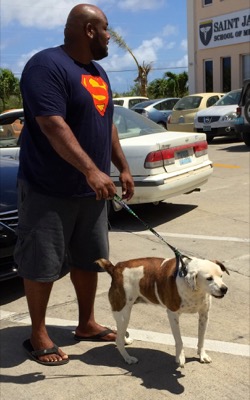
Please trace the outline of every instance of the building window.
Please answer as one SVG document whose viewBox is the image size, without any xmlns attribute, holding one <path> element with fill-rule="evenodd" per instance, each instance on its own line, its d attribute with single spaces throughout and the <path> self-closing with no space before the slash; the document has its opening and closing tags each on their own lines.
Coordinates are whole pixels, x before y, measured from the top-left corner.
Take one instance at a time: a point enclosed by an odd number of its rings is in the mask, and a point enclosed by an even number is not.
<svg viewBox="0 0 250 400">
<path fill-rule="evenodd" d="M 250 79 L 250 54 L 247 54 L 242 56 L 242 84 L 246 79 Z"/>
<path fill-rule="evenodd" d="M 224 57 L 226 58 L 222 58 L 222 90 L 223 92 L 227 92 L 231 90 L 231 57 Z"/>
<path fill-rule="evenodd" d="M 205 88 L 205 92 L 213 92 L 213 61 L 211 60 L 206 60 L 204 63 L 204 68 Z"/>
<path fill-rule="evenodd" d="M 213 3 L 213 0 L 203 0 L 203 6 L 205 6 L 209 5 Z"/>
</svg>

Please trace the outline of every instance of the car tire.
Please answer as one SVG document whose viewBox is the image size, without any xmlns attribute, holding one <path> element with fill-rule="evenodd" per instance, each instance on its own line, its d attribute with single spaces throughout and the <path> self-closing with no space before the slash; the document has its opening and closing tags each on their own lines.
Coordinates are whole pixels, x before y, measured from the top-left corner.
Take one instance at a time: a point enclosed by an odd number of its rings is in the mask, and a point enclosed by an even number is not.
<svg viewBox="0 0 250 400">
<path fill-rule="evenodd" d="M 250 124 L 250 98 L 248 98 L 245 104 L 244 109 L 245 117 L 248 123 Z"/>
<path fill-rule="evenodd" d="M 242 135 L 242 139 L 244 143 L 248 146 L 250 146 L 250 130 L 249 128 L 249 132 L 243 132 Z"/>
</svg>

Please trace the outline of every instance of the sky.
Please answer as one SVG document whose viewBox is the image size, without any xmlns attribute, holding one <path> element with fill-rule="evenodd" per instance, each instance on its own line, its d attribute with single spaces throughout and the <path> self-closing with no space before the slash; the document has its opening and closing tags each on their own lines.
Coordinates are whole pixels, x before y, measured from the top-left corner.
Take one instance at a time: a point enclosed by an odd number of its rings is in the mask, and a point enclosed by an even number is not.
<svg viewBox="0 0 250 400">
<path fill-rule="evenodd" d="M 90 4 L 94 4 L 103 10 L 108 19 L 109 25 L 112 29 L 121 35 L 139 62 L 147 64 L 152 63 L 152 70 L 148 76 L 149 83 L 155 79 L 162 78 L 165 72 L 170 71 L 178 74 L 187 70 L 188 63 L 187 54 L 187 31 L 186 0 L 86 0 Z M 63 33 L 66 20 L 71 9 L 82 1 L 64 0 L 0 0 L 0 67 L 11 70 L 19 79 L 25 64 L 32 55 L 41 50 L 49 47 L 53 47 L 63 44 L 64 37 Z M 129 53 L 119 48 L 111 39 L 109 45 L 109 56 L 100 62 L 107 72 L 113 92 L 121 93 L 129 91 L 134 85 L 134 80 L 137 76 L 137 70 L 135 62 Z"/>
</svg>

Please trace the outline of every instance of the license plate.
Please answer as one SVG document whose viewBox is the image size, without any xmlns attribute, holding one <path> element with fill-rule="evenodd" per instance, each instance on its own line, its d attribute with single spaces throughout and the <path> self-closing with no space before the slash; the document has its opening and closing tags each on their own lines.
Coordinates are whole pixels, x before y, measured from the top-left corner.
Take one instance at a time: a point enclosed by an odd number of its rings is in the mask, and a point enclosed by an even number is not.
<svg viewBox="0 0 250 400">
<path fill-rule="evenodd" d="M 234 119 L 234 121 L 236 125 L 243 124 L 244 124 L 244 118 L 242 117 L 238 117 Z"/>
<path fill-rule="evenodd" d="M 203 127 L 203 131 L 211 131 L 211 126 L 209 125 L 204 125 Z"/>
<path fill-rule="evenodd" d="M 180 151 L 176 153 L 177 157 L 177 159 L 179 159 L 180 166 L 181 165 L 183 165 L 191 162 L 191 157 L 189 157 L 189 155 L 188 150 L 182 150 L 184 151 Z"/>
</svg>

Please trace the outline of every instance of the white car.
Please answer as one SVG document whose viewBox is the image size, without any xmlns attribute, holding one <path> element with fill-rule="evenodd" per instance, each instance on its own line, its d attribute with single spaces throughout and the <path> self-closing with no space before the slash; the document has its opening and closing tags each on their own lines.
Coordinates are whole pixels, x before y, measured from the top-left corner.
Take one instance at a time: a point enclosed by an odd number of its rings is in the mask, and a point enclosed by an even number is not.
<svg viewBox="0 0 250 400">
<path fill-rule="evenodd" d="M 113 98 L 113 101 L 114 105 L 119 105 L 129 109 L 136 105 L 137 104 L 146 100 L 148 100 L 148 97 L 140 96 L 132 96 L 130 97 L 125 97 Z"/>
<path fill-rule="evenodd" d="M 205 132 L 207 136 L 208 143 L 211 143 L 214 137 L 225 136 L 237 136 L 235 129 L 235 120 L 237 116 L 236 111 L 240 97 L 242 88 L 228 92 L 212 106 L 197 112 L 194 119 L 195 132 Z"/>
<path fill-rule="evenodd" d="M 243 142 L 248 146 L 250 146 L 250 79 L 246 79 L 243 84 L 241 96 L 238 105 L 236 112 L 237 113 L 237 117 L 235 121 L 235 128 L 237 132 L 241 135 L 242 135 Z"/>
<path fill-rule="evenodd" d="M 171 132 L 166 130 L 152 121 L 132 111 L 120 106 L 115 106 L 114 117 L 114 122 L 117 126 L 122 147 L 129 164 L 135 183 L 135 194 L 128 204 L 153 203 L 157 203 L 171 197 L 190 192 L 206 183 L 213 170 L 212 163 L 208 156 L 206 135 L 202 134 Z M 0 155 L 18 159 L 19 149 L 16 143 L 16 138 L 9 138 L 6 145 L 6 141 L 0 139 Z M 0 126 L 4 123 L 11 123 L 18 119 L 23 120 L 23 110 L 15 110 L 0 115 Z M 119 176 L 119 172 L 112 163 L 111 168 L 111 175 L 118 189 L 118 194 L 121 195 Z"/>
</svg>

